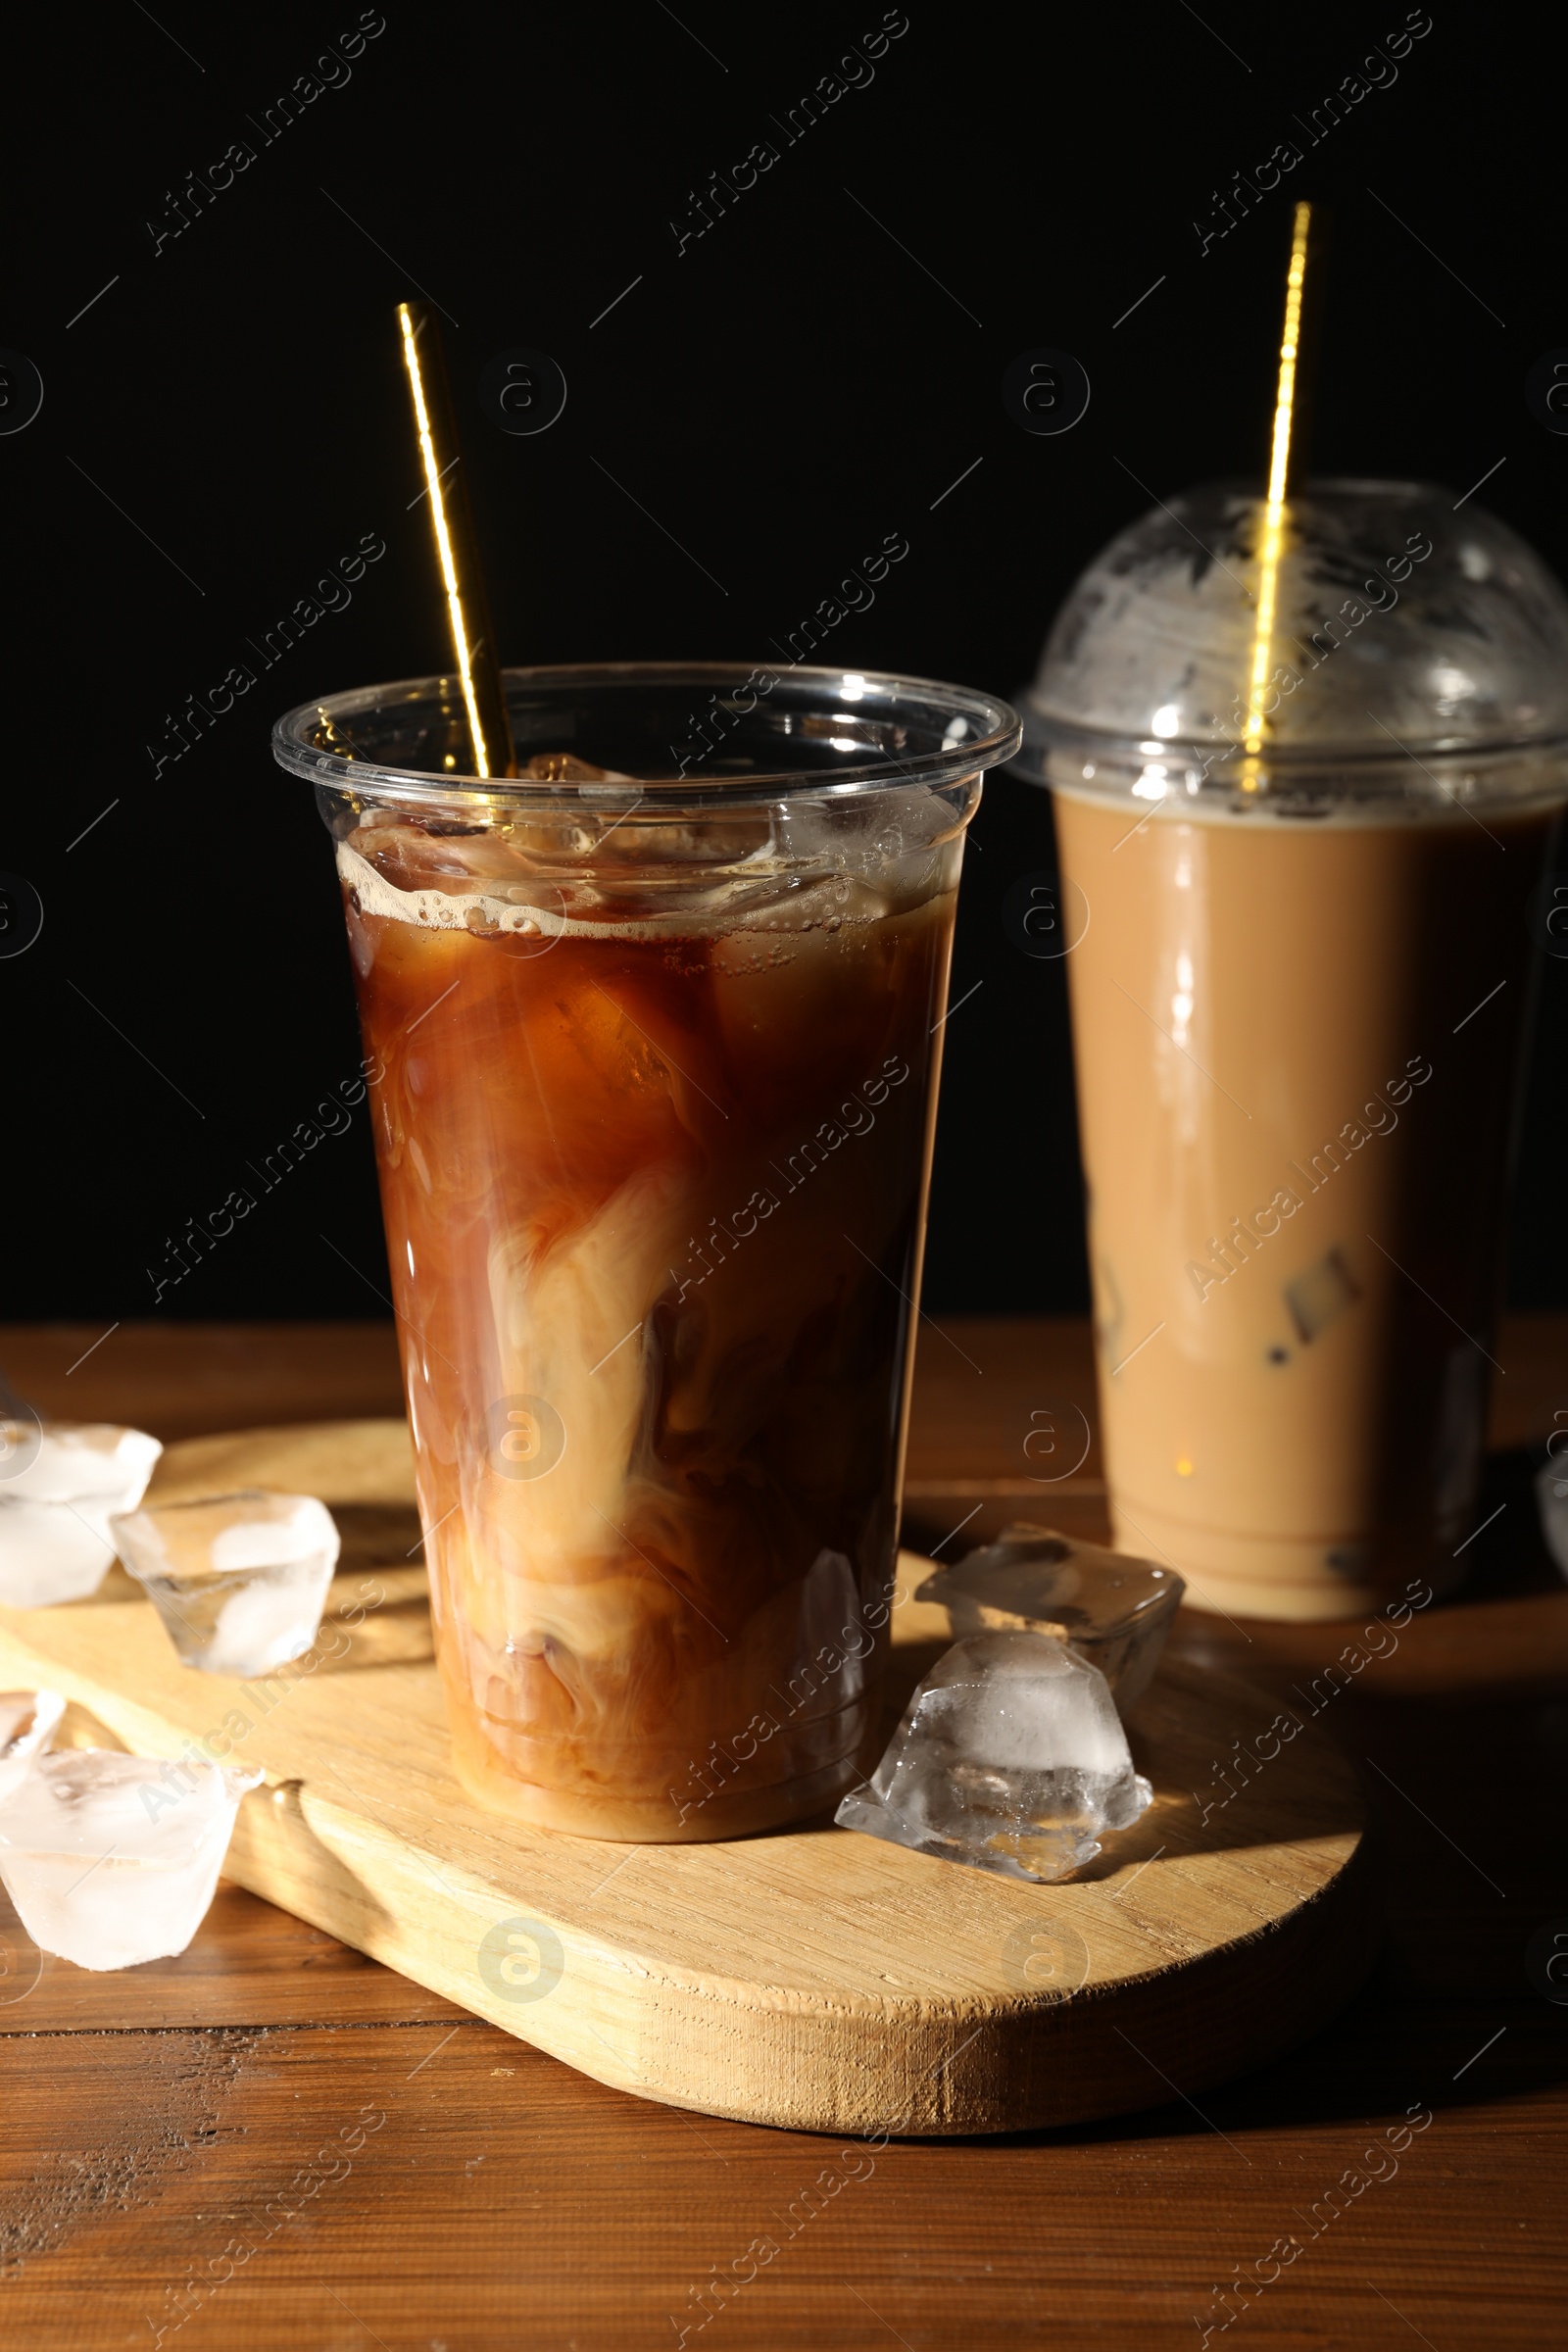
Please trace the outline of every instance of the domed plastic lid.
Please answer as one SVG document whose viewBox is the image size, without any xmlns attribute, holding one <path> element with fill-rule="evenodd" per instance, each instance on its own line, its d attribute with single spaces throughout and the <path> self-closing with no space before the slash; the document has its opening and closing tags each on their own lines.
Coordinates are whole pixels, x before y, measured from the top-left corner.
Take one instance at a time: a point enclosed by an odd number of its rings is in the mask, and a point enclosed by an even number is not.
<svg viewBox="0 0 1568 2352">
<path fill-rule="evenodd" d="M 1436 759 L 1445 766 L 1482 755 L 1520 754 L 1568 743 L 1568 596 L 1529 546 L 1496 517 L 1436 486 L 1391 481 L 1317 481 L 1288 503 L 1264 687 L 1256 699 L 1258 755 L 1266 785 L 1302 786 L 1310 769 L 1322 794 L 1326 766 Z M 1026 744 L 1018 765 L 1038 780 L 1093 788 L 1097 751 L 1108 757 L 1124 790 L 1126 765 L 1161 754 L 1172 790 L 1235 792 L 1245 750 L 1258 623 L 1264 501 L 1245 488 L 1216 483 L 1182 494 L 1115 537 L 1080 578 L 1053 627 L 1035 683 L 1021 697 Z"/>
</svg>

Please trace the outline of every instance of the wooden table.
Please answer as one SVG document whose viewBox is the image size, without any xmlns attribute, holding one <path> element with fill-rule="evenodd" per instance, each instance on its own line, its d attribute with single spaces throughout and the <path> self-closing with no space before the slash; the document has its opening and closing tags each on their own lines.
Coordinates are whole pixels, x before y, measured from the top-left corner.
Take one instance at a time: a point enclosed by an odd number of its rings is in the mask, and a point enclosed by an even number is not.
<svg viewBox="0 0 1568 2352">
<path fill-rule="evenodd" d="M 37 1955 L 0 1899 L 0 2340 L 24 2352 L 148 2347 L 424 2352 L 606 2352 L 701 2342 L 767 2351 L 1195 2345 L 1207 2329 L 1309 2346 L 1537 2347 L 1562 2338 L 1568 2157 L 1568 2013 L 1533 1985 L 1526 1953 L 1543 1927 L 1568 1927 L 1568 1596 L 1536 1533 L 1527 1450 L 1568 1407 L 1568 1318 L 1532 1317 L 1504 1326 L 1489 1476 L 1466 1593 L 1420 1616 L 1333 1700 L 1342 1740 L 1362 1765 L 1380 1834 L 1388 1936 L 1373 1983 L 1331 2028 L 1280 2065 L 1194 2103 L 1152 2076 L 1147 2113 L 1070 2132 L 972 2142 L 858 2144 L 729 2124 L 647 2104 L 582 2078 L 233 1887 L 181 1959 L 101 1978 Z M 952 1552 L 1016 1515 L 1094 1533 L 1104 1525 L 1095 1445 L 1077 1461 L 1094 1406 L 1087 1335 L 1079 1324 L 960 1320 L 923 1326 L 908 1483 L 908 1540 Z M 0 1331 L 0 1359 L 15 1388 L 53 1414 L 133 1420 L 163 1435 L 399 1408 L 391 1326 L 122 1326 L 108 1337 L 78 1326 Z M 1173 1637 L 1184 1650 L 1287 1686 L 1318 1676 L 1355 1628 L 1272 1628 L 1191 1614 Z"/>
</svg>

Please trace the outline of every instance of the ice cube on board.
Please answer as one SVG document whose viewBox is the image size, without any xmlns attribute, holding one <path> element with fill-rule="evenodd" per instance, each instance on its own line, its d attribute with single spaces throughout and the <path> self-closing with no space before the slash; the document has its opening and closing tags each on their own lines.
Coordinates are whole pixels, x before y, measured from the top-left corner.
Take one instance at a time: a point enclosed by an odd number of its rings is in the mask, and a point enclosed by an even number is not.
<svg viewBox="0 0 1568 2352">
<path fill-rule="evenodd" d="M 65 1698 L 54 1690 L 0 1690 L 0 1806 L 21 1784 L 29 1770 L 33 1759 L 47 1749 L 66 1706 Z"/>
<path fill-rule="evenodd" d="M 954 1634 L 960 1637 L 986 1630 L 1033 1630 L 1054 1634 L 1103 1674 L 1121 1713 L 1129 1712 L 1150 1683 L 1186 1584 L 1174 1571 L 1025 1522 L 1007 1527 L 997 1541 L 974 1550 L 951 1568 L 940 1569 L 919 1587 L 914 1597 L 946 1607 Z"/>
<path fill-rule="evenodd" d="M 37 1422 L 14 1417 L 0 1422 L 0 1493 L 35 1501 L 68 1502 L 89 1497 L 104 1500 L 113 1508 L 127 1508 L 139 1501 L 163 1448 L 161 1442 L 147 1433 L 121 1425 Z"/>
<path fill-rule="evenodd" d="M 919 1686 L 870 1782 L 840 1801 L 838 1824 L 918 1850 L 1036 1883 L 1057 1880 L 1097 1856 L 1102 1832 L 1130 1827 L 1152 1800 L 1150 1783 L 1134 1771 L 1127 1740 L 1103 1675 L 1054 1636 L 1024 1631 L 990 1631 L 967 1637 L 950 1648 Z"/>
<path fill-rule="evenodd" d="M 315 1497 L 259 1491 L 242 1492 L 148 1507 L 116 1519 L 114 1530 L 126 1569 L 147 1591 L 183 1663 L 202 1671 L 254 1680 L 304 1654 L 315 1641 L 340 1547 L 338 1530 L 326 1506 Z"/>
<path fill-rule="evenodd" d="M 264 1775 L 196 1759 L 166 1762 L 101 1749 L 68 1749 L 39 1756 L 0 1811 L 0 1876 L 24 1929 L 39 1947 L 96 1971 L 121 1968 L 184 1951 L 210 1905 L 241 1798 Z"/>
<path fill-rule="evenodd" d="M 116 1554 L 109 1518 L 139 1503 L 163 1446 L 147 1433 L 118 1425 L 53 1423 L 14 1417 L 0 1422 L 0 1605 L 38 1608 L 83 1597 L 96 1590 Z"/>
</svg>

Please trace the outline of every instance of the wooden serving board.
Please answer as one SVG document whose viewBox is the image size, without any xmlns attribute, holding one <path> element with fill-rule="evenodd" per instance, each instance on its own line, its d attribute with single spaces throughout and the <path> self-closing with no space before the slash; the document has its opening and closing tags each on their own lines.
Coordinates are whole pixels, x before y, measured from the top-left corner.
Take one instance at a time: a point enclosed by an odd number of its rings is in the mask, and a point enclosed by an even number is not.
<svg viewBox="0 0 1568 2352">
<path fill-rule="evenodd" d="M 74 1702 L 71 1736 L 169 1757 L 212 1737 L 268 1778 L 242 1804 L 225 1871 L 240 1884 L 597 2079 L 654 2100 L 753 2122 L 836 2132 L 956 2135 L 1054 2126 L 1164 2102 L 1269 2060 L 1329 2018 L 1359 1984 L 1373 1950 L 1360 1800 L 1351 1771 L 1319 1729 L 1268 1741 L 1278 1702 L 1245 1683 L 1178 1668 L 1159 1675 L 1130 1726 L 1136 1758 L 1155 1788 L 1154 1805 L 1072 1883 L 1039 1887 L 923 1856 L 823 1823 L 719 1845 L 623 1846 L 530 1830 L 473 1807 L 453 1780 L 429 1627 L 406 1426 L 374 1420 L 192 1440 L 170 1447 L 158 1468 L 155 1498 L 268 1484 L 322 1495 L 344 1531 L 344 1555 L 317 1650 L 264 1687 L 184 1670 L 141 1592 L 117 1567 L 92 1599 L 51 1610 L 0 1610 L 0 1688 L 51 1685 Z M 902 1555 L 888 1719 L 949 1640 L 945 1613 L 907 1598 L 928 1563 Z M 1218 1777 L 1237 1743 L 1253 1758 L 1251 1783 Z"/>
</svg>

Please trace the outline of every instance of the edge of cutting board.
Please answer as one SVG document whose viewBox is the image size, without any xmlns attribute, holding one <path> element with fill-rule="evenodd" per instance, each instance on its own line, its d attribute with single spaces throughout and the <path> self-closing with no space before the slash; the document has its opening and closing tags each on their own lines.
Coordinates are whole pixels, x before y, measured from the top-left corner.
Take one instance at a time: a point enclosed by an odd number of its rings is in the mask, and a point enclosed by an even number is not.
<svg viewBox="0 0 1568 2352">
<path fill-rule="evenodd" d="M 1322 1728 L 1307 1724 L 1222 1805 L 1216 1770 L 1239 1740 L 1253 1754 L 1279 1703 L 1243 1680 L 1174 1665 L 1163 1670 L 1132 1718 L 1134 1751 L 1156 1788 L 1153 1807 L 1071 1883 L 1038 1887 L 912 1853 L 821 1823 L 724 1844 L 628 1847 L 533 1831 L 474 1808 L 452 1778 L 420 1573 L 405 1557 L 417 1534 L 406 1426 L 390 1421 L 329 1424 L 189 1441 L 166 1452 L 154 1488 L 164 1497 L 237 1483 L 303 1487 L 332 1504 L 346 1533 L 344 1561 L 318 1651 L 267 1687 L 199 1675 L 180 1667 L 150 1606 L 117 1568 L 93 1600 L 48 1611 L 0 1610 L 0 1685 L 51 1684 L 130 1749 L 169 1756 L 215 1734 L 268 1779 L 241 1806 L 226 1876 L 600 2081 L 643 2097 L 740 2120 L 825 2132 L 903 2135 L 987 2133 L 1063 2125 L 1159 2103 L 1265 2063 L 1323 2024 L 1360 1985 L 1375 1946 L 1363 1809 L 1354 1774 Z M 897 1706 L 949 1637 L 944 1613 L 907 1598 L 927 1564 L 903 1555 L 888 1703 Z"/>
</svg>

